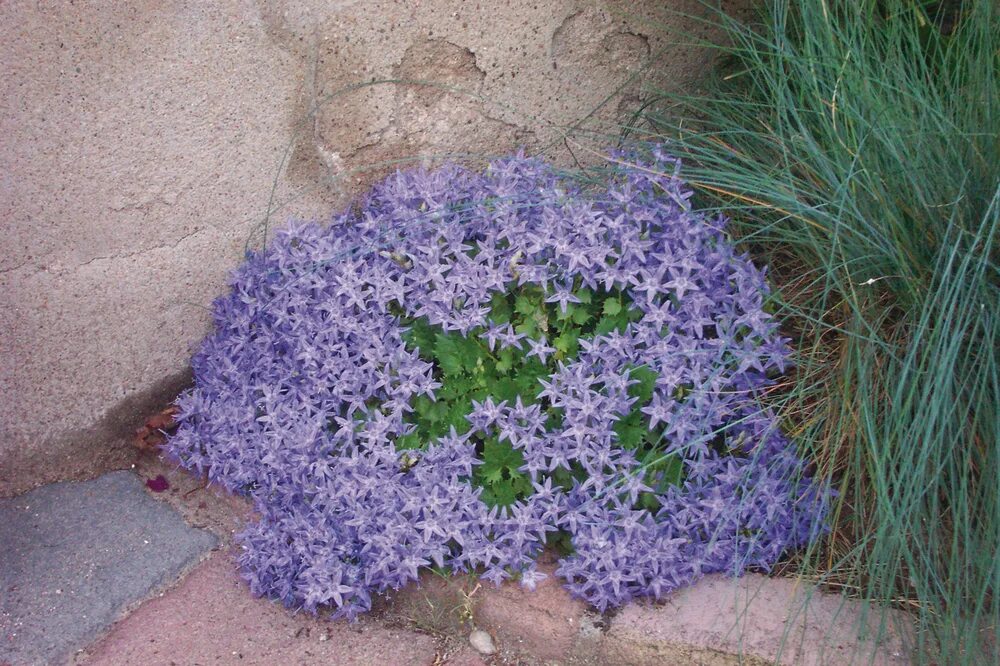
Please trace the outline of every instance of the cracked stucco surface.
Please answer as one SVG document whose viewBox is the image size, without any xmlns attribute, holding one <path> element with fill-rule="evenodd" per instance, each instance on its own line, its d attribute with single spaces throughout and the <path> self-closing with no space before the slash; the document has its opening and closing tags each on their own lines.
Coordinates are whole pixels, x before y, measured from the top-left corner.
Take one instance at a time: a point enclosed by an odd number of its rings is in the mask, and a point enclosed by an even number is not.
<svg viewBox="0 0 1000 666">
<path fill-rule="evenodd" d="M 208 309 L 272 203 L 272 221 L 325 215 L 401 160 L 447 154 L 497 155 L 524 144 L 529 150 L 560 144 L 565 130 L 582 119 L 607 129 L 651 87 L 686 84 L 702 72 L 708 55 L 665 41 L 650 18 L 677 24 L 664 10 L 698 11 L 696 0 L 423 1 L 231 0 L 216 3 L 140 0 L 128 3 L 85 3 L 68 10 L 62 2 L 0 3 L 0 212 L 5 240 L 0 247 L 0 497 L 55 479 L 85 476 L 130 462 L 127 438 L 148 412 L 164 404 L 188 382 L 187 360 L 209 327 Z M 662 63 L 656 80 L 641 68 L 652 56 Z M 613 100 L 588 117 L 610 94 Z"/>
</svg>

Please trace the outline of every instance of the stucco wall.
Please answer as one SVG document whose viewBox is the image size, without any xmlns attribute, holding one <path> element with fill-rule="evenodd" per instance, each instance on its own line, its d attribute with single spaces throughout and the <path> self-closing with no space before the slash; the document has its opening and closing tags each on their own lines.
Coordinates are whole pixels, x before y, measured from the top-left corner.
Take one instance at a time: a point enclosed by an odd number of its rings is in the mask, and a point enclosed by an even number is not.
<svg viewBox="0 0 1000 666">
<path fill-rule="evenodd" d="M 207 306 L 220 291 L 272 202 L 271 220 L 279 223 L 291 215 L 321 217 L 384 171 L 393 160 L 440 154 L 500 154 L 518 146 L 557 146 L 548 154 L 567 160 L 564 132 L 624 85 L 621 93 L 588 119 L 607 128 L 654 85 L 680 86 L 696 78 L 706 67 L 708 52 L 671 44 L 656 22 L 684 26 L 663 10 L 698 12 L 698 1 L 411 1 L 192 2 L 139 0 L 132 2 L 0 2 L 0 217 L 4 226 L 0 261 L 0 496 L 58 478 L 81 476 L 130 462 L 128 438 L 149 411 L 164 404 L 188 381 L 188 358 L 209 327 Z M 385 83 L 346 87 L 375 80 L 435 81 L 438 86 Z M 656 80 L 640 69 L 653 56 L 661 61 Z"/>
</svg>

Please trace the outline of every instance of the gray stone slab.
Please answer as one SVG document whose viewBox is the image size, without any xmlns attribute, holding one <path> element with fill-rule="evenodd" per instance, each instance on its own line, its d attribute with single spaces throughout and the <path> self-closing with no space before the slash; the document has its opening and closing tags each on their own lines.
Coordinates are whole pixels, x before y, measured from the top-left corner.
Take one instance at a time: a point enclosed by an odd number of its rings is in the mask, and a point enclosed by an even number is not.
<svg viewBox="0 0 1000 666">
<path fill-rule="evenodd" d="M 186 567 L 199 560 L 217 541 L 209 532 L 189 527 L 172 508 L 146 494 L 141 479 L 129 471 L 110 473 L 90 481 L 53 484 L 0 502 L 0 664 L 14 666 L 62 663 L 114 623 L 129 606 L 145 598 L 154 590 L 175 580 Z"/>
</svg>

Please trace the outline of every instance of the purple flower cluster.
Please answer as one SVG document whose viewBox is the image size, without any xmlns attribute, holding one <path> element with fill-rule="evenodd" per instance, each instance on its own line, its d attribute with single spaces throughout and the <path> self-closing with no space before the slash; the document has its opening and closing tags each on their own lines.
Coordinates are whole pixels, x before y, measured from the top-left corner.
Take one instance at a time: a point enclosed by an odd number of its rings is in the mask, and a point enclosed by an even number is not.
<svg viewBox="0 0 1000 666">
<path fill-rule="evenodd" d="M 739 573 L 748 567 L 769 567 L 788 549 L 803 545 L 819 530 L 825 511 L 825 495 L 757 398 L 785 367 L 787 347 L 765 309 L 765 276 L 726 241 L 722 221 L 693 211 L 676 162 L 655 145 L 648 155 L 614 154 L 618 168 L 601 188 L 580 188 L 542 162 L 517 155 L 476 173 L 457 167 L 396 174 L 325 228 L 312 224 L 288 227 L 265 252 L 252 253 L 234 275 L 231 292 L 214 305 L 215 329 L 193 361 L 197 386 L 179 398 L 181 426 L 167 448 L 185 466 L 253 499 L 261 519 L 243 532 L 241 563 L 254 591 L 312 610 L 328 605 L 347 618 L 370 608 L 372 594 L 404 586 L 426 565 L 480 573 L 492 582 L 516 577 L 529 588 L 542 577 L 534 563 L 554 532 L 568 534 L 573 548 L 556 569 L 572 592 L 600 609 L 640 597 L 658 597 L 709 572 Z M 525 401 L 479 400 L 468 415 L 469 427 L 414 450 L 397 450 L 393 442 L 415 430 L 407 418 L 418 395 L 433 399 L 442 379 L 432 364 L 404 345 L 400 313 L 466 336 L 480 336 L 492 350 L 515 349 L 551 365 L 553 371 Z M 544 332 L 532 338 L 490 318 L 491 298 L 528 285 L 540 288 L 565 313 L 581 289 L 623 293 L 642 315 L 624 329 L 582 340 L 577 358 L 559 358 Z M 508 507 L 488 507 L 471 481 L 478 458 L 476 442 L 490 436 L 508 443 L 522 455 L 535 492 Z M 629 390 L 639 367 L 655 372 L 655 389 L 640 411 L 661 440 L 656 452 L 683 460 L 683 483 L 665 484 L 662 469 L 619 442 L 614 426 L 637 405 Z M 562 415 L 555 427 L 545 412 L 555 409 Z M 654 511 L 638 500 L 655 497 Z M 553 481 L 561 469 L 572 481 Z"/>
</svg>

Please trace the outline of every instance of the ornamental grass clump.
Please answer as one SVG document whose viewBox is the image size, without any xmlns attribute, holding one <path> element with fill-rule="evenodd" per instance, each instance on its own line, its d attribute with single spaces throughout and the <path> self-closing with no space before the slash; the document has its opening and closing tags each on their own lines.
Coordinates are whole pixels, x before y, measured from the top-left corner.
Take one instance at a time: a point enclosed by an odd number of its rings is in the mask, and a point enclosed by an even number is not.
<svg viewBox="0 0 1000 666">
<path fill-rule="evenodd" d="M 773 405 L 797 443 L 838 486 L 828 534 L 795 568 L 817 582 L 882 607 L 897 606 L 912 612 L 914 661 L 926 664 L 977 665 L 998 662 L 1000 635 L 1000 333 L 1000 4 L 994 1 L 866 0 L 851 2 L 768 0 L 746 24 L 717 13 L 714 20 L 726 38 L 718 50 L 725 65 L 699 95 L 664 94 L 663 104 L 650 104 L 633 137 L 655 142 L 669 141 L 704 204 L 732 216 L 731 233 L 771 266 L 777 310 L 793 342 L 796 367 L 784 390 L 772 393 Z M 878 624 L 890 626 L 892 614 L 874 609 Z"/>
<path fill-rule="evenodd" d="M 477 573 L 496 584 L 513 577 L 529 588 L 542 578 L 535 561 L 546 546 L 561 554 L 556 572 L 571 592 L 601 610 L 641 597 L 657 598 L 710 572 L 740 573 L 748 567 L 769 568 L 788 549 L 805 544 L 821 527 L 826 497 L 757 398 L 786 366 L 786 343 L 766 309 L 765 275 L 725 240 L 723 221 L 693 211 L 675 161 L 655 147 L 649 156 L 615 155 L 622 166 L 599 187 L 582 188 L 543 163 L 518 154 L 476 173 L 457 166 L 395 174 L 326 227 L 308 223 L 281 231 L 266 251 L 251 252 L 214 308 L 215 329 L 193 361 L 197 385 L 179 398 L 180 428 L 167 447 L 184 466 L 253 499 L 260 518 L 243 532 L 240 563 L 253 591 L 314 612 L 324 606 L 349 619 L 371 608 L 372 595 L 402 587 L 427 566 Z"/>
</svg>

